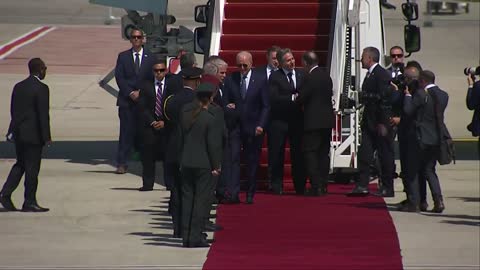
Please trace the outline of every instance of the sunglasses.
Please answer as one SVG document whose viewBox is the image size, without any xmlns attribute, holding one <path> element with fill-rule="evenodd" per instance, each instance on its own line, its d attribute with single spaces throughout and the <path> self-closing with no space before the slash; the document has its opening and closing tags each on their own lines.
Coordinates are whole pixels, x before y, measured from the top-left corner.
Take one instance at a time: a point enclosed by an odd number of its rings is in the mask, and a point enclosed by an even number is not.
<svg viewBox="0 0 480 270">
<path fill-rule="evenodd" d="M 133 40 L 138 39 L 143 39 L 143 36 L 131 36 L 132 41 Z"/>
<path fill-rule="evenodd" d="M 391 54 L 390 57 L 393 58 L 401 58 L 405 55 L 401 54 Z"/>
<path fill-rule="evenodd" d="M 245 69 L 249 66 L 246 64 L 237 64 L 237 67 L 241 68 L 245 68 Z"/>
<path fill-rule="evenodd" d="M 166 70 L 166 68 L 162 68 L 158 69 L 153 69 L 154 72 L 165 72 Z"/>
</svg>

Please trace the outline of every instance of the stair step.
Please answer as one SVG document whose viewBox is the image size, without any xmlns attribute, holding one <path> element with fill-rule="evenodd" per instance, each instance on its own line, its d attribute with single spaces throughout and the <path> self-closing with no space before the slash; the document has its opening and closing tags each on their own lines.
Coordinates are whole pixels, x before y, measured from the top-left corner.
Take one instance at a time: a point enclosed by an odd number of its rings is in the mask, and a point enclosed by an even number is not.
<svg viewBox="0 0 480 270">
<path fill-rule="evenodd" d="M 245 34 L 258 35 L 258 34 L 275 35 L 329 35 L 330 31 L 330 27 L 331 19 L 312 19 L 308 20 L 304 19 L 294 20 L 288 20 L 288 24 L 283 20 L 246 19 L 228 19 L 223 22 L 223 28 L 222 30 L 224 34 Z"/>
<path fill-rule="evenodd" d="M 226 19 L 294 19 L 317 18 L 331 18 L 332 11 L 334 6 L 332 3 L 319 3 L 315 2 L 307 3 L 277 3 L 273 4 L 270 2 L 268 3 L 226 3 L 224 10 Z"/>
<path fill-rule="evenodd" d="M 232 35 L 224 34 L 221 38 L 221 48 L 227 48 L 230 50 L 255 50 L 263 47 L 265 50 L 275 44 L 283 48 L 289 48 L 297 50 L 305 50 L 303 51 L 314 49 L 327 51 L 329 46 L 329 35 L 252 35 L 243 34 L 241 35 Z"/>
<path fill-rule="evenodd" d="M 221 50 L 219 54 L 223 60 L 227 62 L 230 66 L 228 72 L 232 72 L 238 69 L 235 67 L 236 61 L 236 54 L 241 50 L 231 50 L 230 48 L 227 50 Z M 266 51 L 269 46 L 261 50 L 248 50 L 252 54 L 253 60 L 253 64 L 258 67 L 266 64 Z M 327 50 L 323 51 L 316 51 L 319 58 L 319 66 L 326 66 L 328 54 Z M 299 66 L 301 65 L 301 57 L 305 51 L 301 51 L 293 50 L 293 53 L 296 60 L 296 65 Z"/>
<path fill-rule="evenodd" d="M 335 1 L 336 0 L 300 0 L 294 1 L 296 0 L 267 0 L 262 1 L 260 0 L 228 0 L 225 2 L 230 3 L 258 3 L 260 2 L 273 4 L 280 3 L 290 3 L 295 2 L 296 4 L 309 3 L 331 3 Z"/>
</svg>

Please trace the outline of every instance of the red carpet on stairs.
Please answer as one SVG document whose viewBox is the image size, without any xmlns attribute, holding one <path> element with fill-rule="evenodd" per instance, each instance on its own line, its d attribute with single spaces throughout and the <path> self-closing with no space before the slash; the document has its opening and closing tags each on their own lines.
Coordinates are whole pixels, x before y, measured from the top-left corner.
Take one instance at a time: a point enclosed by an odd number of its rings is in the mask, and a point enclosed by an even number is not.
<svg viewBox="0 0 480 270">
<path fill-rule="evenodd" d="M 254 205 L 241 204 L 237 205 L 221 205 L 217 210 L 218 215 L 217 222 L 225 229 L 215 233 L 215 241 L 211 247 L 203 269 L 208 270 L 375 270 L 403 270 L 398 238 L 394 225 L 382 198 L 371 196 L 364 198 L 351 198 L 344 196 L 353 186 L 331 185 L 329 189 L 330 195 L 323 197 L 307 197 L 291 195 L 256 194 Z"/>
</svg>

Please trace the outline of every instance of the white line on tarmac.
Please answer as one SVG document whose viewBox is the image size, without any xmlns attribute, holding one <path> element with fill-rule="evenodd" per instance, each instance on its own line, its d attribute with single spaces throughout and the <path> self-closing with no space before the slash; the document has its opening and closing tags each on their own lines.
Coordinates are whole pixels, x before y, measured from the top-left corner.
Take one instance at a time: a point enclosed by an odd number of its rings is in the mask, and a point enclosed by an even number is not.
<svg viewBox="0 0 480 270">
<path fill-rule="evenodd" d="M 32 30 L 32 31 L 28 32 L 17 38 L 1 46 L 0 47 L 0 60 L 3 59 L 12 53 L 20 48 L 37 40 L 45 35 L 50 32 L 56 29 L 56 27 L 48 26 L 43 26 Z"/>
</svg>

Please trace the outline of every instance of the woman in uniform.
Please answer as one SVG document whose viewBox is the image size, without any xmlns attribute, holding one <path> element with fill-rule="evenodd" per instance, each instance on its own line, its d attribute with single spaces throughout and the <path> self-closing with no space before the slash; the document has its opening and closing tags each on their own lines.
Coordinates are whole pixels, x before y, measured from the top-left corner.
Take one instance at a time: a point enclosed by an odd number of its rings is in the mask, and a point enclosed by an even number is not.
<svg viewBox="0 0 480 270">
<path fill-rule="evenodd" d="M 196 99 L 191 103 L 184 106 L 181 112 L 181 127 L 182 145 L 180 162 L 182 179 L 182 234 L 184 247 L 208 247 L 209 245 L 203 232 L 205 224 L 205 220 L 210 210 L 211 198 L 212 176 L 216 176 L 220 175 L 222 154 L 222 139 L 224 122 L 223 117 L 223 112 L 220 107 L 211 104 L 211 98 L 212 94 L 215 89 L 215 85 L 208 83 L 201 83 L 196 90 Z"/>
</svg>

